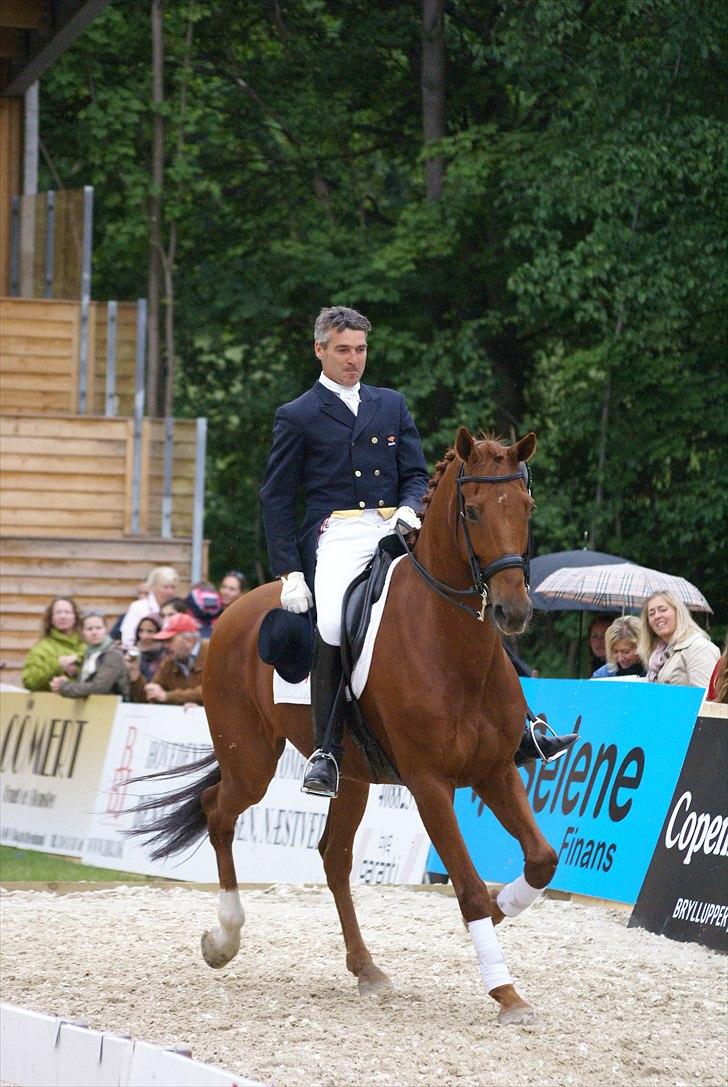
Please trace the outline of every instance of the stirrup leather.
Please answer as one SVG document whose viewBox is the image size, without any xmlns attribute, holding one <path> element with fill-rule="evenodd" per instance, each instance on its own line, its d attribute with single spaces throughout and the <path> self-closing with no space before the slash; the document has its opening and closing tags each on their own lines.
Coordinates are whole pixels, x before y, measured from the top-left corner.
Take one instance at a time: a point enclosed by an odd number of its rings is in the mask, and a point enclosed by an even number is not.
<svg viewBox="0 0 728 1087">
<path fill-rule="evenodd" d="M 325 752 L 320 749 L 316 749 L 306 762 L 302 778 L 301 791 L 309 795 L 320 796 L 326 795 L 306 787 L 305 781 L 309 768 L 316 759 L 327 759 L 331 761 L 334 767 L 336 776 L 334 790 L 331 796 L 332 799 L 338 796 L 339 789 L 340 773 L 337 761 L 332 754 Z"/>
<path fill-rule="evenodd" d="M 548 723 L 543 717 L 537 717 L 532 720 L 527 720 L 527 726 L 530 732 L 531 738 L 538 752 L 539 756 L 544 763 L 551 763 L 556 761 L 566 754 L 568 746 L 563 748 L 559 751 L 552 755 L 547 757 L 544 753 L 542 748 L 539 742 L 538 735 L 535 731 L 535 726 L 542 723 L 552 736 L 558 739 L 558 734 Z"/>
</svg>

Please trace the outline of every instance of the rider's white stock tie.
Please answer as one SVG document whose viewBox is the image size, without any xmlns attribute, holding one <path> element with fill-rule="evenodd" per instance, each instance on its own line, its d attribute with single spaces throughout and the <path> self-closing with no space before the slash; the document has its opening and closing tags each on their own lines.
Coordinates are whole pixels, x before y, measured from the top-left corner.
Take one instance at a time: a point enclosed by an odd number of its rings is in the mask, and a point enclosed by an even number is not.
<svg viewBox="0 0 728 1087">
<path fill-rule="evenodd" d="M 521 873 L 515 880 L 504 886 L 498 894 L 496 900 L 498 906 L 506 917 L 512 918 L 516 917 L 535 902 L 543 894 L 543 889 L 532 888 Z"/>
<path fill-rule="evenodd" d="M 512 979 L 505 962 L 504 957 L 497 938 L 491 918 L 484 918 L 469 923 L 468 928 L 471 934 L 477 955 L 481 973 L 486 989 L 489 993 L 500 986 L 512 984 Z"/>
<path fill-rule="evenodd" d="M 343 403 L 352 411 L 355 416 L 358 414 L 358 410 L 360 399 L 358 391 L 348 390 L 340 393 L 340 397 Z"/>
</svg>

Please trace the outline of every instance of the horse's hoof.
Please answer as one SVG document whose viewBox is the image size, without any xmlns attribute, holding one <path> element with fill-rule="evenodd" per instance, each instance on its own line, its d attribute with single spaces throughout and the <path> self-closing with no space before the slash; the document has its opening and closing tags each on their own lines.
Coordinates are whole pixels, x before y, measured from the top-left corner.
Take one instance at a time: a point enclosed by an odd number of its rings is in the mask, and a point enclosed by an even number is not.
<svg viewBox="0 0 728 1087">
<path fill-rule="evenodd" d="M 395 990 L 394 986 L 390 978 L 382 971 L 376 968 L 365 975 L 363 974 L 358 977 L 358 989 L 360 996 L 372 997 L 373 996 L 382 996 Z"/>
<path fill-rule="evenodd" d="M 218 969 L 223 967 L 233 959 L 239 950 L 239 940 L 232 941 L 228 938 L 227 946 L 221 946 L 215 936 L 215 932 L 220 930 L 206 930 L 201 937 L 201 949 L 204 960 L 211 968 Z"/>
<path fill-rule="evenodd" d="M 506 1007 L 501 1007 L 498 1016 L 498 1024 L 501 1026 L 518 1025 L 526 1026 L 534 1024 L 536 1020 L 536 1014 L 533 1008 L 524 1002 Z"/>
</svg>

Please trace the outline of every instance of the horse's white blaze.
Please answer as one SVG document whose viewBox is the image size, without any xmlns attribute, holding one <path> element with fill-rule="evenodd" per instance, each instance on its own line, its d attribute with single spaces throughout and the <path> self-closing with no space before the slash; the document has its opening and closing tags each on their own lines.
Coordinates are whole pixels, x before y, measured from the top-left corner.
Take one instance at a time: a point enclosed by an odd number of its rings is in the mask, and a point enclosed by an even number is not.
<svg viewBox="0 0 728 1087">
<path fill-rule="evenodd" d="M 512 984 L 512 979 L 507 967 L 491 918 L 487 917 L 469 923 L 468 928 L 471 934 L 477 955 L 481 974 L 486 989 L 489 993 L 500 986 Z"/>
<path fill-rule="evenodd" d="M 516 879 L 503 887 L 497 896 L 496 901 L 498 906 L 504 915 L 510 918 L 516 917 L 535 902 L 543 894 L 543 889 L 532 888 L 528 883 L 523 875 L 519 875 Z"/>
</svg>

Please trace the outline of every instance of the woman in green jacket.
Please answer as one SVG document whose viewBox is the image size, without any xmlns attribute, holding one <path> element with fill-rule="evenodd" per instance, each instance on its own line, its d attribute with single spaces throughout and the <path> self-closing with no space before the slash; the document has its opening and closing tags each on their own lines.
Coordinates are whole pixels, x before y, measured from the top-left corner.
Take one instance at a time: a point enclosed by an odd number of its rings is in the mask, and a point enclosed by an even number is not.
<svg viewBox="0 0 728 1087">
<path fill-rule="evenodd" d="M 51 678 L 58 675 L 69 677 L 77 675 L 85 646 L 79 631 L 79 613 L 75 602 L 68 598 L 55 598 L 47 608 L 44 614 L 42 627 L 43 637 L 29 650 L 23 666 L 22 679 L 24 686 L 30 691 L 49 691 Z"/>
</svg>

